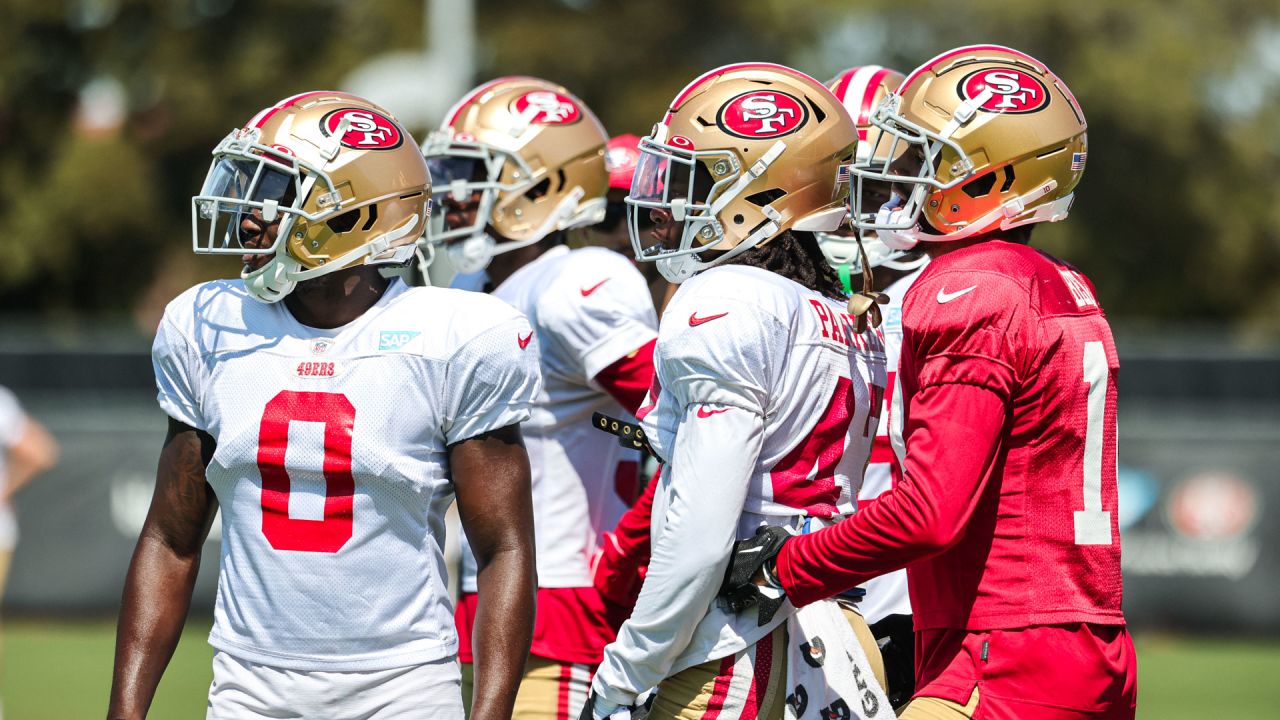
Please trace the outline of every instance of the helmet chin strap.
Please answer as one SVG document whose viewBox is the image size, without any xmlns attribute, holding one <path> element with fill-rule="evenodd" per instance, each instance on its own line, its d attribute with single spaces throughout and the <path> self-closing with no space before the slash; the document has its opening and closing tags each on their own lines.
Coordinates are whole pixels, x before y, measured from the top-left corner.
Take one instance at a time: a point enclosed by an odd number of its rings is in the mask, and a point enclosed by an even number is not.
<svg viewBox="0 0 1280 720">
<path fill-rule="evenodd" d="M 895 250 L 906 251 L 913 249 L 920 239 L 919 223 L 908 229 L 876 229 L 877 236 L 885 245 Z M 910 213 L 901 207 L 904 203 L 901 197 L 895 195 L 877 211 L 876 225 L 902 225 L 910 219 Z M 913 192 L 921 192 L 923 188 L 917 187 Z"/>
<path fill-rule="evenodd" d="M 693 274 L 725 262 L 755 247 L 778 232 L 780 228 L 781 214 L 771 206 L 765 206 L 761 209 L 768 221 L 737 245 L 708 262 L 701 261 L 696 254 L 688 254 L 656 260 L 656 264 L 660 274 L 671 283 L 678 284 L 690 278 Z"/>
<path fill-rule="evenodd" d="M 901 250 L 910 250 L 920 242 L 950 242 L 969 238 L 997 229 L 1006 230 L 1025 225 L 1040 222 L 1055 222 L 1066 218 L 1073 199 L 1073 194 L 1028 210 L 1026 206 L 1052 193 L 1058 186 L 1057 181 L 1052 179 L 1029 192 L 1011 199 L 962 228 L 951 233 L 935 234 L 924 232 L 918 224 L 907 230 L 877 230 L 878 237 L 888 246 Z M 901 221 L 903 213 L 887 203 L 877 215 L 877 223 L 892 224 L 896 219 Z"/>
<path fill-rule="evenodd" d="M 374 258 L 394 248 L 393 244 L 409 236 L 417 226 L 420 219 L 418 215 L 414 214 L 400 225 L 365 244 L 318 267 L 303 271 L 291 272 L 288 278 L 295 281 L 303 281 L 319 277 L 349 266 L 359 259 L 367 257 Z"/>
<path fill-rule="evenodd" d="M 256 299 L 266 303 L 277 303 L 294 290 L 298 282 L 315 278 L 347 267 L 362 257 L 376 256 L 399 249 L 391 245 L 410 235 L 418 224 L 419 217 L 416 213 L 399 226 L 360 247 L 316 268 L 303 271 L 300 262 L 288 255 L 283 243 L 280 247 L 281 251 L 262 267 L 250 272 L 240 274 L 246 289 Z M 387 262 L 393 262 L 401 258 L 402 253 L 394 252 Z M 406 252 L 403 260 L 408 260 Z"/>
<path fill-rule="evenodd" d="M 261 268 L 241 275 L 246 290 L 258 301 L 270 304 L 280 301 L 296 287 L 297 282 L 288 278 L 290 266 L 299 267 L 298 263 L 289 256 L 273 258 Z"/>
<path fill-rule="evenodd" d="M 457 276 L 481 271 L 487 267 L 493 256 L 494 239 L 487 234 L 481 233 L 470 236 L 463 240 L 447 243 L 442 248 L 435 243 L 425 242 L 419 244 L 417 252 L 420 271 L 427 284 L 433 287 L 450 288 Z"/>
<path fill-rule="evenodd" d="M 479 272 L 486 269 L 494 256 L 527 247 L 540 241 L 553 231 L 563 228 L 569 219 L 586 212 L 594 214 L 595 204 L 581 202 L 585 192 L 581 187 L 575 187 L 557 205 L 551 214 L 525 240 L 499 242 L 486 232 L 475 233 L 463 239 L 444 243 L 442 248 L 432 243 L 426 243 L 427 258 L 419 248 L 420 264 L 430 285 L 437 287 L 450 287 L 456 275 Z"/>
</svg>

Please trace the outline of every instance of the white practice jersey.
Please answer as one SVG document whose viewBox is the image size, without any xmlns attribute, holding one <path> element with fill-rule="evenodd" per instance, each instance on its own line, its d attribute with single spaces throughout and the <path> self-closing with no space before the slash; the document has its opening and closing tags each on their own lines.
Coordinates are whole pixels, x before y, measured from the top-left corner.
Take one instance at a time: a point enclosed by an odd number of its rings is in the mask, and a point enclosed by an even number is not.
<svg viewBox="0 0 1280 720">
<path fill-rule="evenodd" d="M 881 412 L 879 424 L 870 459 L 858 497 L 860 502 L 870 501 L 893 486 L 893 466 L 896 462 L 889 441 L 890 403 L 896 379 L 896 373 L 903 335 L 902 326 L 902 303 L 905 295 L 923 268 L 894 281 L 885 291 L 889 298 L 888 305 L 882 306 L 883 330 L 888 373 L 884 407 Z M 911 611 L 908 593 L 906 571 L 902 569 L 873 579 L 862 586 L 868 593 L 858 607 L 869 623 L 875 623 L 889 615 L 897 614 L 910 615 Z"/>
<path fill-rule="evenodd" d="M 438 288 L 409 288 L 397 280 L 371 309 L 344 327 L 324 331 L 299 324 L 282 303 L 264 304 L 248 296 L 239 280 L 202 283 L 177 298 L 167 308 L 152 349 L 161 406 L 171 417 L 213 435 L 218 447 L 205 473 L 222 507 L 221 565 L 211 645 L 236 658 L 292 670 L 364 671 L 415 665 L 454 655 L 457 641 L 443 557 L 445 511 L 454 499 L 446 446 L 489 431 L 524 421 L 540 384 L 535 345 L 528 345 L 528 321 L 507 304 L 482 295 Z"/>
<path fill-rule="evenodd" d="M 0 491 L 4 490 L 8 481 L 8 471 L 7 462 L 11 448 L 19 442 L 27 428 L 27 416 L 18 400 L 8 388 L 0 385 Z M 18 538 L 18 527 L 13 507 L 7 503 L 0 502 L 0 551 L 12 551 L 16 546 Z"/>
<path fill-rule="evenodd" d="M 828 299 L 772 272 L 728 264 L 714 268 L 684 282 L 664 312 L 655 357 L 657 388 L 639 414 L 652 445 L 669 464 L 663 471 L 652 515 L 653 558 L 636 609 L 605 654 L 596 685 L 637 692 L 681 669 L 736 653 L 770 632 L 794 611 L 788 603 L 770 623 L 760 626 L 755 612 L 728 615 L 713 602 L 733 537 L 702 537 L 713 526 L 745 540 L 762 524 L 801 527 L 808 517 L 827 523 L 852 512 L 873 439 L 885 380 L 885 357 L 879 332 L 857 334 L 844 302 Z M 720 497 L 688 499 L 715 482 L 730 484 Z"/>
<path fill-rule="evenodd" d="M 615 252 L 595 246 L 573 250 L 563 246 L 551 249 L 510 276 L 492 293 L 527 315 L 538 340 L 543 385 L 529 419 L 522 427 L 531 465 L 539 587 L 585 587 L 591 585 L 590 563 L 603 533 L 612 529 L 633 500 L 637 488 L 639 452 L 621 447 L 616 438 L 593 427 L 591 421 L 594 411 L 620 418 L 632 417 L 631 409 L 625 409 L 592 379 L 601 371 L 656 338 L 657 319 L 647 285 L 632 261 Z M 475 592 L 475 563 L 468 546 L 463 553 L 462 590 Z"/>
</svg>

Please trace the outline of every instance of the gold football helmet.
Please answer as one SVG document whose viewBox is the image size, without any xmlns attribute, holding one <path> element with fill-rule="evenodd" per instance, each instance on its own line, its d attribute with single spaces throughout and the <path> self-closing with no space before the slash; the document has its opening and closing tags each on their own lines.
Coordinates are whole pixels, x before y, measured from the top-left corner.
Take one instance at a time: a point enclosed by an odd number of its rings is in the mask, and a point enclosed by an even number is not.
<svg viewBox="0 0 1280 720">
<path fill-rule="evenodd" d="M 844 221 L 847 184 L 839 179 L 841 168 L 853 162 L 857 131 L 847 111 L 823 84 L 798 71 L 775 64 L 747 63 L 724 66 L 697 78 L 676 96 L 664 118 L 640 144 L 641 155 L 627 202 L 630 237 L 638 260 L 656 262 L 662 275 L 674 284 L 776 237 L 788 230 L 833 231 Z M 678 247 L 665 247 L 641 236 L 640 219 L 653 210 L 664 210 L 683 225 Z M 698 254 L 707 250 L 722 251 L 706 261 Z"/>
<path fill-rule="evenodd" d="M 1066 85 L 1041 62 L 1021 52 L 997 45 L 966 46 L 942 54 L 913 71 L 870 117 L 875 129 L 868 135 L 879 156 L 855 164 L 852 218 L 857 228 L 875 230 L 889 246 L 907 250 L 920 241 L 949 241 L 1032 223 L 1064 220 L 1073 198 L 1072 192 L 1083 173 L 1087 151 L 1086 121 L 1078 103 Z M 892 183 L 901 191 L 883 207 L 862 207 L 861 186 L 868 181 Z"/>
<path fill-rule="evenodd" d="M 608 180 L 604 154 L 608 136 L 593 112 L 563 87 L 539 78 L 503 77 L 475 88 L 451 109 L 440 129 L 429 136 L 423 148 L 439 200 L 468 203 L 478 196 L 478 206 L 472 224 L 447 228 L 444 211 L 436 214 L 426 235 L 428 253 L 434 255 L 429 271 L 433 284 L 445 284 L 453 274 L 484 270 L 492 256 L 534 244 L 552 232 L 597 224 L 604 218 Z"/>
<path fill-rule="evenodd" d="M 198 253 L 271 256 L 270 260 L 255 268 L 249 265 L 241 274 L 248 292 L 261 301 L 276 302 L 292 291 L 296 283 L 361 263 L 407 263 L 429 215 L 430 189 L 427 169 L 417 144 L 388 111 L 360 97 L 341 92 L 321 91 L 295 95 L 259 112 L 247 125 L 232 132 L 214 148 L 212 164 L 200 193 L 192 199 L 193 249 Z M 246 244 L 246 224 L 253 229 L 252 237 L 262 237 L 267 226 L 279 222 L 274 243 L 260 247 Z"/>
<path fill-rule="evenodd" d="M 882 138 L 881 145 L 873 146 L 868 140 L 868 133 L 876 128 L 870 122 L 875 109 L 900 86 L 905 76 L 898 71 L 876 65 L 868 65 L 845 69 L 827 84 L 855 121 L 859 140 L 856 150 L 857 162 L 868 165 L 873 159 L 882 164 L 890 160 L 888 138 Z M 862 273 L 861 253 L 858 246 L 860 240 L 870 268 L 882 267 L 903 272 L 920 268 L 929 260 L 923 254 L 888 247 L 872 232 L 859 232 L 846 225 L 833 233 L 817 233 L 818 242 L 829 263 L 837 269 L 849 292 L 853 293 L 851 275 Z M 887 200 L 888 184 L 865 183 L 862 188 L 873 196 L 862 199 L 863 203 Z"/>
</svg>

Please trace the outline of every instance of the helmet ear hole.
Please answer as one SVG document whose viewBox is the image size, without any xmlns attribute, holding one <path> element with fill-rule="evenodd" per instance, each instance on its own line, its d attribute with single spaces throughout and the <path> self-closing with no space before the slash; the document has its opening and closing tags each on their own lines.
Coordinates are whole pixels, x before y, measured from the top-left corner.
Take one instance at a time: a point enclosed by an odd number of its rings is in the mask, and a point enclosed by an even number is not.
<svg viewBox="0 0 1280 720">
<path fill-rule="evenodd" d="M 357 208 L 344 213 L 326 221 L 326 224 L 333 233 L 342 234 L 350 232 L 355 226 L 359 220 L 360 216 L 360 209 Z"/>
<path fill-rule="evenodd" d="M 1002 194 L 1008 191 L 1012 186 L 1015 180 L 1015 172 L 1012 165 L 1006 165 L 1004 169 L 1005 174 L 1005 178 L 1000 189 L 1000 193 Z"/>
<path fill-rule="evenodd" d="M 805 99 L 813 112 L 815 120 L 819 123 L 823 122 L 826 118 L 826 114 L 822 109 L 818 103 L 806 95 Z"/>
<path fill-rule="evenodd" d="M 984 197 L 990 193 L 995 184 L 996 177 L 994 172 L 990 172 L 969 181 L 962 186 L 963 192 L 970 197 L 976 199 Z"/>
<path fill-rule="evenodd" d="M 524 197 L 530 200 L 536 200 L 546 195 L 550 188 L 550 178 L 544 178 L 543 180 L 525 192 Z"/>
<path fill-rule="evenodd" d="M 377 204 L 372 204 L 368 206 L 369 214 L 368 218 L 361 229 L 364 232 L 371 230 L 377 221 L 378 215 Z"/>
<path fill-rule="evenodd" d="M 769 188 L 755 193 L 745 198 L 746 201 L 758 206 L 763 207 L 769 205 L 787 193 L 779 188 Z"/>
</svg>

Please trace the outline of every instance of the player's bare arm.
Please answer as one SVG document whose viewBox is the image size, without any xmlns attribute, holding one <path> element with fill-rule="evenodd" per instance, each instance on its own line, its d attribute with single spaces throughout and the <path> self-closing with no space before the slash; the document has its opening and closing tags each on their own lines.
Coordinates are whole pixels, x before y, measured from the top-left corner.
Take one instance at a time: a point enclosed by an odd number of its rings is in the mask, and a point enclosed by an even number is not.
<svg viewBox="0 0 1280 720">
<path fill-rule="evenodd" d="M 213 437 L 171 418 L 158 465 L 155 492 L 128 571 L 118 625 L 115 661 L 108 716 L 112 720 L 145 717 L 161 677 L 177 645 L 189 607 L 203 544 L 217 510 L 217 500 L 205 477 L 205 469 L 216 447 Z"/>
<path fill-rule="evenodd" d="M 471 720 L 498 720 L 510 717 L 532 638 L 536 584 L 534 533 L 529 460 L 518 425 L 512 425 L 470 438 L 448 447 L 460 518 L 478 563 L 478 604 L 473 641 L 476 672 Z"/>
<path fill-rule="evenodd" d="M 27 416 L 24 430 L 16 442 L 9 450 L 7 460 L 7 473 L 5 477 L 5 486 L 0 492 L 0 503 L 9 503 L 18 490 L 30 482 L 32 478 L 52 468 L 57 462 L 59 449 L 56 441 L 43 425 Z"/>
</svg>

